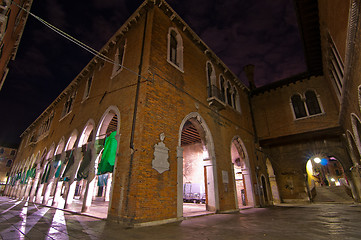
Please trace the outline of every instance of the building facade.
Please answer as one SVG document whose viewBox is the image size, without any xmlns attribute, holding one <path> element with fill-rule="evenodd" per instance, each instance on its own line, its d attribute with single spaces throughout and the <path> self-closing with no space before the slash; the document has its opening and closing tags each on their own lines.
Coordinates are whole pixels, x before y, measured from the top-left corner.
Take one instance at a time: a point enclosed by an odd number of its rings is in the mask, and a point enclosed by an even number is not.
<svg viewBox="0 0 361 240">
<path fill-rule="evenodd" d="M 90 212 L 101 200 L 107 206 L 105 215 L 108 219 L 120 222 L 127 226 L 162 223 L 181 220 L 187 212 L 186 202 L 196 202 L 207 212 L 231 212 L 243 207 L 266 206 L 283 202 L 311 202 L 314 185 L 307 174 L 306 165 L 317 157 L 331 161 L 338 161 L 343 170 L 340 178 L 344 178 L 356 201 L 360 199 L 359 163 L 361 148 L 359 135 L 360 83 L 355 66 L 359 57 L 358 44 L 359 2 L 352 1 L 295 1 L 305 48 L 308 69 L 306 73 L 259 88 L 253 88 L 252 65 L 244 69 L 252 84 L 248 89 L 189 27 L 165 1 L 145 1 L 71 83 L 37 119 L 21 135 L 22 140 L 5 193 L 9 196 L 66 209 L 72 209 L 76 203 L 81 203 L 81 212 Z M 336 25 L 331 17 L 335 9 L 339 9 L 340 19 Z M 340 75 L 340 65 L 346 70 Z"/>
<path fill-rule="evenodd" d="M 27 19 L 28 15 L 25 10 L 30 10 L 32 4 L 32 0 L 17 0 L 13 1 L 7 0 L 2 0 L 0 4 L 0 69 L 0 90 L 1 90 L 9 70 L 8 65 L 9 61 L 15 59 L 17 51 Z M 20 9 L 21 6 L 24 10 Z"/>
<path fill-rule="evenodd" d="M 15 159 L 17 151 L 17 150 L 18 149 L 1 146 L 0 147 L 0 194 L 3 194 L 5 187 L 7 183 L 11 168 Z"/>
</svg>

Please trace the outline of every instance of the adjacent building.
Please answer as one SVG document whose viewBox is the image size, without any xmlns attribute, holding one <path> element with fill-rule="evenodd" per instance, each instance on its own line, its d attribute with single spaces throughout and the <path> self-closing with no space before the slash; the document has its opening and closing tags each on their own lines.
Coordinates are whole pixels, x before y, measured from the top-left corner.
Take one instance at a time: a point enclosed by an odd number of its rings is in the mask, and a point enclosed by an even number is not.
<svg viewBox="0 0 361 240">
<path fill-rule="evenodd" d="M 28 15 L 27 11 L 29 11 L 31 7 L 33 0 L 16 0 L 12 1 L 8 0 L 1 0 L 0 3 L 0 91 L 9 71 L 8 65 L 9 61 L 15 59 L 18 48 L 27 19 Z"/>
</svg>

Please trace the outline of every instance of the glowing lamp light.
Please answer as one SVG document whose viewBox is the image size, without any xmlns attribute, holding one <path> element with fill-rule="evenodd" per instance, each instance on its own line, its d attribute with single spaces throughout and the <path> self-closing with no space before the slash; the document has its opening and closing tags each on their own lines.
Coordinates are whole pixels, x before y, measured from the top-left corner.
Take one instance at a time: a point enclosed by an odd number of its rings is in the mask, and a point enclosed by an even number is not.
<svg viewBox="0 0 361 240">
<path fill-rule="evenodd" d="M 329 179 L 333 182 L 335 182 L 335 179 L 333 178 Z"/>
<path fill-rule="evenodd" d="M 326 166 L 328 162 L 326 158 L 322 158 L 324 159 L 321 159 L 321 165 L 325 166 L 325 164 Z"/>
<path fill-rule="evenodd" d="M 321 161 L 322 160 L 318 157 L 317 157 L 313 159 L 315 163 L 320 163 Z"/>
</svg>

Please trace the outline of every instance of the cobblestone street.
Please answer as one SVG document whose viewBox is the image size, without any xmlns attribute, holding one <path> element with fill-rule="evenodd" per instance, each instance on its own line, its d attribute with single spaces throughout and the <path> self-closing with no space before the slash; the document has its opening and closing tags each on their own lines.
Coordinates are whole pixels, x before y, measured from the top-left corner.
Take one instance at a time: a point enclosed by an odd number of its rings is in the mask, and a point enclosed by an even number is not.
<svg viewBox="0 0 361 240">
<path fill-rule="evenodd" d="M 0 232 L 2 239 L 109 239 L 218 239 L 326 239 L 361 239 L 361 205 L 353 204 L 325 204 L 295 205 L 285 205 L 269 208 L 257 208 L 243 210 L 239 213 L 229 214 L 218 214 L 192 218 L 180 222 L 150 227 L 127 229 L 121 228 L 119 224 L 111 223 L 101 220 L 35 204 L 10 199 L 6 197 L 0 197 L 0 219 L 1 223 Z"/>
</svg>

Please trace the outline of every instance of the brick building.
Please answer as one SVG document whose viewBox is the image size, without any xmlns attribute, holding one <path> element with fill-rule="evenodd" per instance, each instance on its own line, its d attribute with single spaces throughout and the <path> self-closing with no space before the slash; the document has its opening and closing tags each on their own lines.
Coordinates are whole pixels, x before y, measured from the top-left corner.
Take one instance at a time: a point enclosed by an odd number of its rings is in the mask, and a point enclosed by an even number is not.
<svg viewBox="0 0 361 240">
<path fill-rule="evenodd" d="M 90 212 L 99 199 L 106 203 L 108 219 L 121 222 L 128 226 L 181 220 L 185 213 L 184 202 L 191 201 L 198 202 L 205 212 L 230 212 L 246 206 L 254 207 L 293 201 L 310 201 L 310 187 L 307 180 L 306 162 L 316 156 L 332 157 L 338 160 L 351 187 L 354 199 L 358 200 L 361 192 L 358 171 L 361 148 L 358 132 L 360 123 L 357 117 L 360 113 L 359 100 L 357 74 L 350 66 L 357 63 L 359 49 L 351 43 L 358 41 L 359 5 L 356 1 L 295 1 L 307 60 L 308 72 L 259 88 L 254 88 L 252 66 L 246 66 L 245 71 L 251 82 L 251 88 L 246 87 L 173 10 L 165 1 L 145 1 L 108 42 L 71 83 L 54 101 L 21 135 L 22 140 L 6 192 L 10 196 L 68 209 L 80 202 L 81 212 Z M 339 8 L 340 20 L 335 24 L 330 16 Z M 334 79 L 342 64 L 343 78 Z M 338 51 L 344 58 L 331 55 Z M 340 65 L 331 72 L 335 62 Z M 337 50 L 338 45 L 344 46 L 344 50 Z"/>
<path fill-rule="evenodd" d="M 11 148 L 2 146 L 0 146 L 0 193 L 3 193 L 6 184 L 8 179 L 13 162 L 14 162 L 17 150 L 15 148 Z"/>
<path fill-rule="evenodd" d="M 2 87 L 9 70 L 7 67 L 10 60 L 14 60 L 16 55 L 17 51 L 27 19 L 28 15 L 25 11 L 21 10 L 19 7 L 20 6 L 27 10 L 30 10 L 32 2 L 32 0 L 17 0 L 13 1 L 7 0 L 1 0 L 0 5 L 0 69 L 0 91 Z"/>
</svg>

